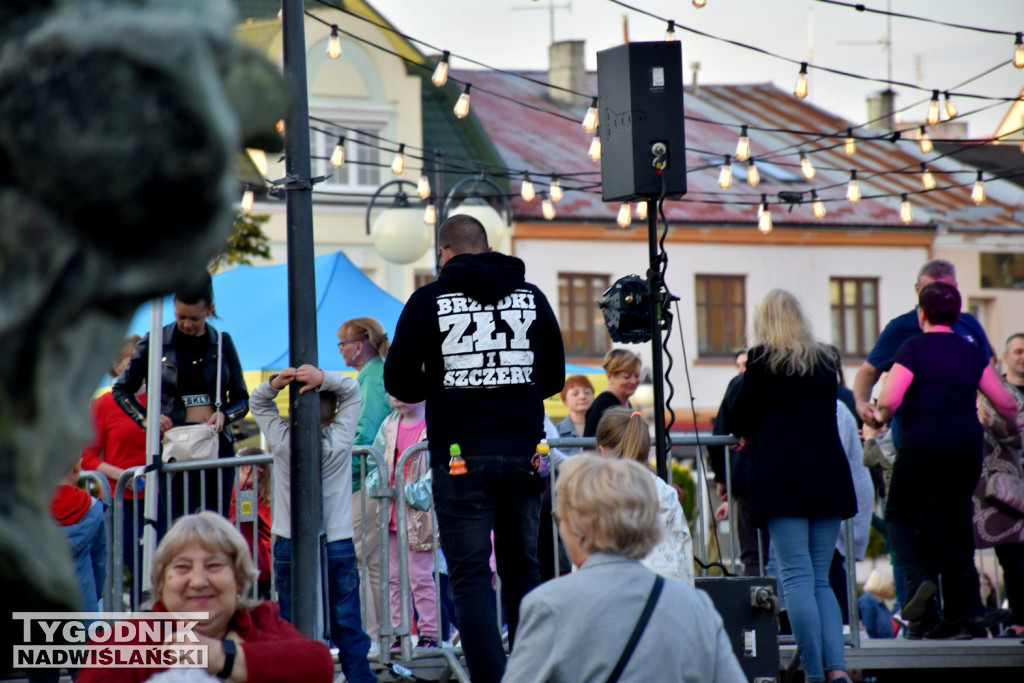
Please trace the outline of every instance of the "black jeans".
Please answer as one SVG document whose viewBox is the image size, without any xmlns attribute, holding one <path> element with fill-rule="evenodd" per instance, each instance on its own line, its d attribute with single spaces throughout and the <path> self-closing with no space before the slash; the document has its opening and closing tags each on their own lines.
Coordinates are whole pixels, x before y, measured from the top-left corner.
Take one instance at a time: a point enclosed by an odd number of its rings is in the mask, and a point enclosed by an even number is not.
<svg viewBox="0 0 1024 683">
<path fill-rule="evenodd" d="M 451 476 L 447 466 L 433 468 L 433 493 L 442 546 L 447 562 L 464 652 L 474 683 L 498 683 L 505 669 L 505 656 L 499 628 L 489 563 L 493 530 L 495 552 L 511 649 L 519 619 L 519 605 L 524 595 L 540 583 L 537 555 L 537 539 L 541 498 L 548 481 L 532 471 L 529 453 L 522 456 L 477 456 L 466 458 L 467 473 Z"/>
</svg>

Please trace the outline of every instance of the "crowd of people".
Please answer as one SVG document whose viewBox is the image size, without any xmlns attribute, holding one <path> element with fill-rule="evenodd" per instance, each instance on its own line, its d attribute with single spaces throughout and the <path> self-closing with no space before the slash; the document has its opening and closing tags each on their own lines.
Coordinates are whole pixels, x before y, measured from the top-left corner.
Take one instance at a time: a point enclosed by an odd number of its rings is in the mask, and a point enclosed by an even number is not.
<svg viewBox="0 0 1024 683">
<path fill-rule="evenodd" d="M 540 289 L 526 281 L 523 261 L 491 251 L 479 221 L 453 215 L 439 229 L 440 277 L 412 294 L 398 321 L 393 341 L 373 317 L 349 319 L 338 328 L 338 348 L 357 379 L 310 365 L 282 369 L 248 393 L 233 341 L 207 322 L 215 314 L 211 281 L 175 295 L 175 322 L 164 328 L 159 430 L 199 423 L 215 431 L 219 458 L 235 455 L 229 425 L 252 411 L 274 465 L 241 468 L 237 501 L 232 469 L 188 473 L 170 492 L 170 515 L 146 521 L 137 503 L 124 535 L 125 567 L 132 568 L 142 525 L 153 524 L 162 536 L 153 564 L 151 610 L 209 611 L 198 632 L 211 645 L 208 672 L 232 680 L 330 680 L 333 672 L 328 649 L 292 628 L 291 423 L 278 411 L 277 394 L 289 386 L 319 395 L 326 603 L 329 633 L 347 681 L 376 681 L 366 656 L 412 614 L 419 649 L 438 649 L 456 623 L 472 681 L 677 680 L 741 681 L 743 674 L 708 596 L 694 589 L 693 543 L 677 490 L 650 468 L 650 427 L 629 402 L 640 381 L 641 358 L 626 349 L 613 349 L 603 360 L 609 386 L 599 395 L 585 375 L 567 377 L 558 320 Z M 714 517 L 736 520 L 744 574 L 775 572 L 807 681 L 847 681 L 843 629 L 847 614 L 841 521 L 854 518 L 855 555 L 863 557 L 878 482 L 885 488 L 879 512 L 898 560 L 896 574 L 873 575 L 858 604 L 870 636 L 891 637 L 905 621 L 908 637 L 969 638 L 1005 619 L 1011 633 L 1024 632 L 1024 539 L 1005 507 L 993 503 L 982 476 L 996 460 L 1020 468 L 1019 427 L 1024 409 L 1024 333 L 1007 341 L 1005 379 L 996 375 L 983 329 L 961 309 L 951 263 L 931 260 L 918 275 L 919 307 L 888 325 L 844 398 L 839 351 L 818 341 L 796 296 L 780 289 L 769 292 L 753 314 L 754 346 L 742 352 L 715 422 L 715 432 L 742 437 L 739 447 L 709 449 L 721 504 Z M 83 451 L 82 464 L 116 481 L 125 470 L 144 464 L 149 338 L 131 338 L 112 365 L 113 391 L 93 404 L 96 439 Z M 1012 613 L 981 605 L 973 556 L 975 546 L 993 545 L 1003 566 Z M 95 501 L 63 486 L 53 508 L 96 557 Z M 874 438 L 863 447 L 856 428 L 861 420 L 867 430 L 888 428 L 895 457 L 875 459 Z M 546 449 L 545 438 L 595 436 L 596 451 Z M 95 605 L 104 567 L 83 565 L 85 603 Z M 559 393 L 569 413 L 557 426 L 544 414 L 543 398 Z M 376 494 L 405 482 L 403 515 Z M 353 447 L 373 445 L 383 455 L 385 468 L 353 456 Z M 400 457 L 414 444 L 429 440 L 429 450 L 410 456 L 399 473 Z M 444 562 L 440 600 L 434 584 L 435 557 Z M 153 670 L 132 669 L 116 680 L 145 680 Z M 875 462 L 889 463 L 883 483 L 867 470 Z M 399 586 L 399 558 L 408 566 L 408 589 Z M 388 577 L 380 577 L 380 552 L 388 552 Z M 875 402 L 870 392 L 883 373 L 889 373 Z M 379 547 L 381 523 L 388 528 L 388 548 Z M 131 486 L 126 498 L 140 501 L 146 492 Z M 905 595 L 895 614 L 888 603 Z M 256 581 L 260 601 L 248 600 Z"/>
</svg>

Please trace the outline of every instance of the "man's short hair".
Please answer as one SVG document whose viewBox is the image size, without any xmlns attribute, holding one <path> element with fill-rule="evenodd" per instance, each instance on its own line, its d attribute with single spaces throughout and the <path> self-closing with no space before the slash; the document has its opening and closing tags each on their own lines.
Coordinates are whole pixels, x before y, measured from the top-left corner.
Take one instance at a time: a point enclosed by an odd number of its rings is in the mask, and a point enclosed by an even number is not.
<svg viewBox="0 0 1024 683">
<path fill-rule="evenodd" d="M 463 214 L 456 214 L 445 220 L 440 227 L 438 235 L 438 248 L 449 248 L 453 255 L 468 254 L 478 254 L 487 252 L 489 248 L 486 231 L 481 223 L 474 217 Z"/>
<path fill-rule="evenodd" d="M 1007 339 L 1005 345 L 1005 350 L 1009 350 L 1009 348 L 1013 340 L 1018 338 L 1024 340 L 1024 333 L 1020 332 L 1010 335 Z"/>
<path fill-rule="evenodd" d="M 932 259 L 923 264 L 919 270 L 916 281 L 920 282 L 921 278 L 926 276 L 934 280 L 937 280 L 948 277 L 955 281 L 956 277 L 955 267 L 953 263 L 944 259 Z"/>
</svg>

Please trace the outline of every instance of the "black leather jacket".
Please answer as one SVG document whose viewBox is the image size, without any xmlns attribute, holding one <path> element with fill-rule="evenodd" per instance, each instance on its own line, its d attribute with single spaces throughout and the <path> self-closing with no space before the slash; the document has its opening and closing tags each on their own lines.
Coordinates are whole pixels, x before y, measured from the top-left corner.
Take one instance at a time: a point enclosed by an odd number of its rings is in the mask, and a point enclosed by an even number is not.
<svg viewBox="0 0 1024 683">
<path fill-rule="evenodd" d="M 216 390 L 217 335 L 223 334 L 223 353 L 221 386 L 222 394 L 220 411 L 224 413 L 228 424 L 241 419 L 249 412 L 249 397 L 237 352 L 229 335 L 218 331 L 208 324 L 210 344 L 204 355 L 203 363 L 204 375 L 209 392 L 212 396 Z M 127 367 L 114 383 L 112 393 L 115 401 L 140 427 L 147 413 L 135 395 L 148 375 L 149 339 L 148 335 L 136 345 L 134 354 Z M 185 406 L 177 386 L 177 352 L 172 343 L 175 322 L 163 327 L 162 385 L 161 390 L 161 413 L 169 416 L 176 427 L 185 424 Z M 231 430 L 225 429 L 223 433 L 228 440 L 233 440 Z"/>
</svg>

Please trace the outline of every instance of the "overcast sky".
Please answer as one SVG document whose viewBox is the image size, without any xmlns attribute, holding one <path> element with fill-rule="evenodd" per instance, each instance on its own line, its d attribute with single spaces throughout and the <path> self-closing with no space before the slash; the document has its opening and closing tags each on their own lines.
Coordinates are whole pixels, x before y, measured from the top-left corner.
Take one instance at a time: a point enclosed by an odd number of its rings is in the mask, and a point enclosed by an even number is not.
<svg viewBox="0 0 1024 683">
<path fill-rule="evenodd" d="M 555 40 L 585 40 L 588 68 L 596 68 L 596 52 L 623 42 L 623 17 L 627 18 L 631 41 L 662 40 L 666 24 L 605 0 L 370 0 L 375 7 L 401 31 L 433 45 L 493 66 L 508 69 L 546 69 L 550 34 L 550 7 L 553 3 Z M 708 0 L 705 8 L 695 9 L 689 0 L 635 0 L 628 3 L 708 34 L 759 47 L 786 57 L 875 78 L 887 78 L 888 65 L 884 48 L 887 18 L 810 0 Z M 1024 71 L 1012 67 L 1013 36 L 992 35 L 892 17 L 892 80 L 918 84 L 927 88 L 1014 98 L 1024 86 Z M 682 42 L 686 83 L 690 82 L 690 64 L 701 62 L 701 83 L 742 83 L 771 82 L 791 92 L 799 66 L 677 29 L 677 39 Z M 897 0 L 891 2 L 891 11 L 984 28 L 1024 32 L 1024 0 Z M 810 102 L 859 123 L 867 119 L 866 97 L 884 89 L 885 85 L 811 71 Z M 970 137 L 991 136 L 1010 105 L 960 98 L 956 102 L 961 113 L 991 107 L 968 118 Z M 897 87 L 897 109 L 930 98 L 930 94 Z M 924 119 L 926 104 L 921 104 L 904 115 L 909 120 Z M 1001 63 L 1000 69 L 965 86 L 960 84 Z M 865 0 L 867 8 L 886 10 L 886 0 Z M 453 67 L 469 69 L 473 66 L 453 60 Z"/>
</svg>

